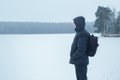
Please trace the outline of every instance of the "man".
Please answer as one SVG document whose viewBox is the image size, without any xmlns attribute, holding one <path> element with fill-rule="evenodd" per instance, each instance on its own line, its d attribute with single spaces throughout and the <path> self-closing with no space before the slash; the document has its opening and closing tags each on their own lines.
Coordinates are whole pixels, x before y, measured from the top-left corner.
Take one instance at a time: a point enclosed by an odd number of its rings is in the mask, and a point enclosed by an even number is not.
<svg viewBox="0 0 120 80">
<path fill-rule="evenodd" d="M 89 60 L 87 54 L 86 56 L 87 49 L 88 39 L 90 38 L 87 38 L 91 35 L 85 30 L 85 18 L 82 16 L 78 16 L 80 17 L 76 17 L 76 18 L 72 20 L 74 21 L 76 34 L 73 42 L 71 47 L 70 58 L 70 63 L 75 65 L 76 75 L 77 80 L 87 80 L 87 65 L 89 64 Z"/>
</svg>

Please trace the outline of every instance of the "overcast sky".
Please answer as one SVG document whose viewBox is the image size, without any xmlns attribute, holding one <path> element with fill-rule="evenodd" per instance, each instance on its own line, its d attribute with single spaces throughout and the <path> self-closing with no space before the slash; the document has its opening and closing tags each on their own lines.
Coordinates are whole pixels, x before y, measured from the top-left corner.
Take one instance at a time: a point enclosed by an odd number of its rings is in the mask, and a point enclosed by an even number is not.
<svg viewBox="0 0 120 80">
<path fill-rule="evenodd" d="M 120 0 L 0 0 L 0 21 L 26 21 L 49 22 L 72 22 L 72 19 L 77 16 L 84 16 L 86 19 L 86 21 L 94 21 L 96 19 L 95 14 L 96 11 L 99 5 L 102 6 L 107 6 L 111 8 L 115 8 L 117 10 L 115 11 L 120 11 Z"/>
</svg>

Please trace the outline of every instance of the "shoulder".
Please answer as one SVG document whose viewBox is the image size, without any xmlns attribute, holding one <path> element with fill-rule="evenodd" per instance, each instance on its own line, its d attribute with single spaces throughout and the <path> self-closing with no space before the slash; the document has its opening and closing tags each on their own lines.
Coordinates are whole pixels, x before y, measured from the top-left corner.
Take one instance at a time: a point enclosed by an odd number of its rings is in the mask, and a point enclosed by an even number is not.
<svg viewBox="0 0 120 80">
<path fill-rule="evenodd" d="M 76 34 L 77 39 L 78 38 L 85 37 L 89 37 L 90 35 L 90 34 L 87 30 L 83 30 L 79 32 Z"/>
</svg>

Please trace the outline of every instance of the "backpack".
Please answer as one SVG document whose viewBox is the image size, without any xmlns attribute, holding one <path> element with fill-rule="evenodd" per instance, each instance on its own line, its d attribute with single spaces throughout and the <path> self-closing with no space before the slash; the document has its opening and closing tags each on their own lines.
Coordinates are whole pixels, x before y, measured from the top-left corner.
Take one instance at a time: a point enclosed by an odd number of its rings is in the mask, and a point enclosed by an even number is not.
<svg viewBox="0 0 120 80">
<path fill-rule="evenodd" d="M 91 57 L 95 56 L 97 49 L 98 45 L 99 47 L 98 41 L 98 37 L 93 35 L 93 34 L 89 36 L 88 44 L 87 51 L 87 56 Z"/>
</svg>

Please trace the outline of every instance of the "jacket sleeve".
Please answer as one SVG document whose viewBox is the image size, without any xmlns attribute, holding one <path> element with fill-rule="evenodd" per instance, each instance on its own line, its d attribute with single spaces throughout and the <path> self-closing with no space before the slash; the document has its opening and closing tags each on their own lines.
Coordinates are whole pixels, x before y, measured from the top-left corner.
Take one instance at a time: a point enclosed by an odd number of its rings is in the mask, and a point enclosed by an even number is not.
<svg viewBox="0 0 120 80">
<path fill-rule="evenodd" d="M 70 57 L 72 57 L 73 54 L 76 50 L 76 45 L 75 47 L 76 43 L 76 37 L 75 37 L 72 44 L 70 53 Z"/>
<path fill-rule="evenodd" d="M 82 37 L 78 39 L 77 43 L 77 47 L 76 51 L 72 54 L 71 58 L 74 59 L 80 58 L 83 54 L 84 56 L 87 50 L 88 38 L 86 37 Z"/>
</svg>

